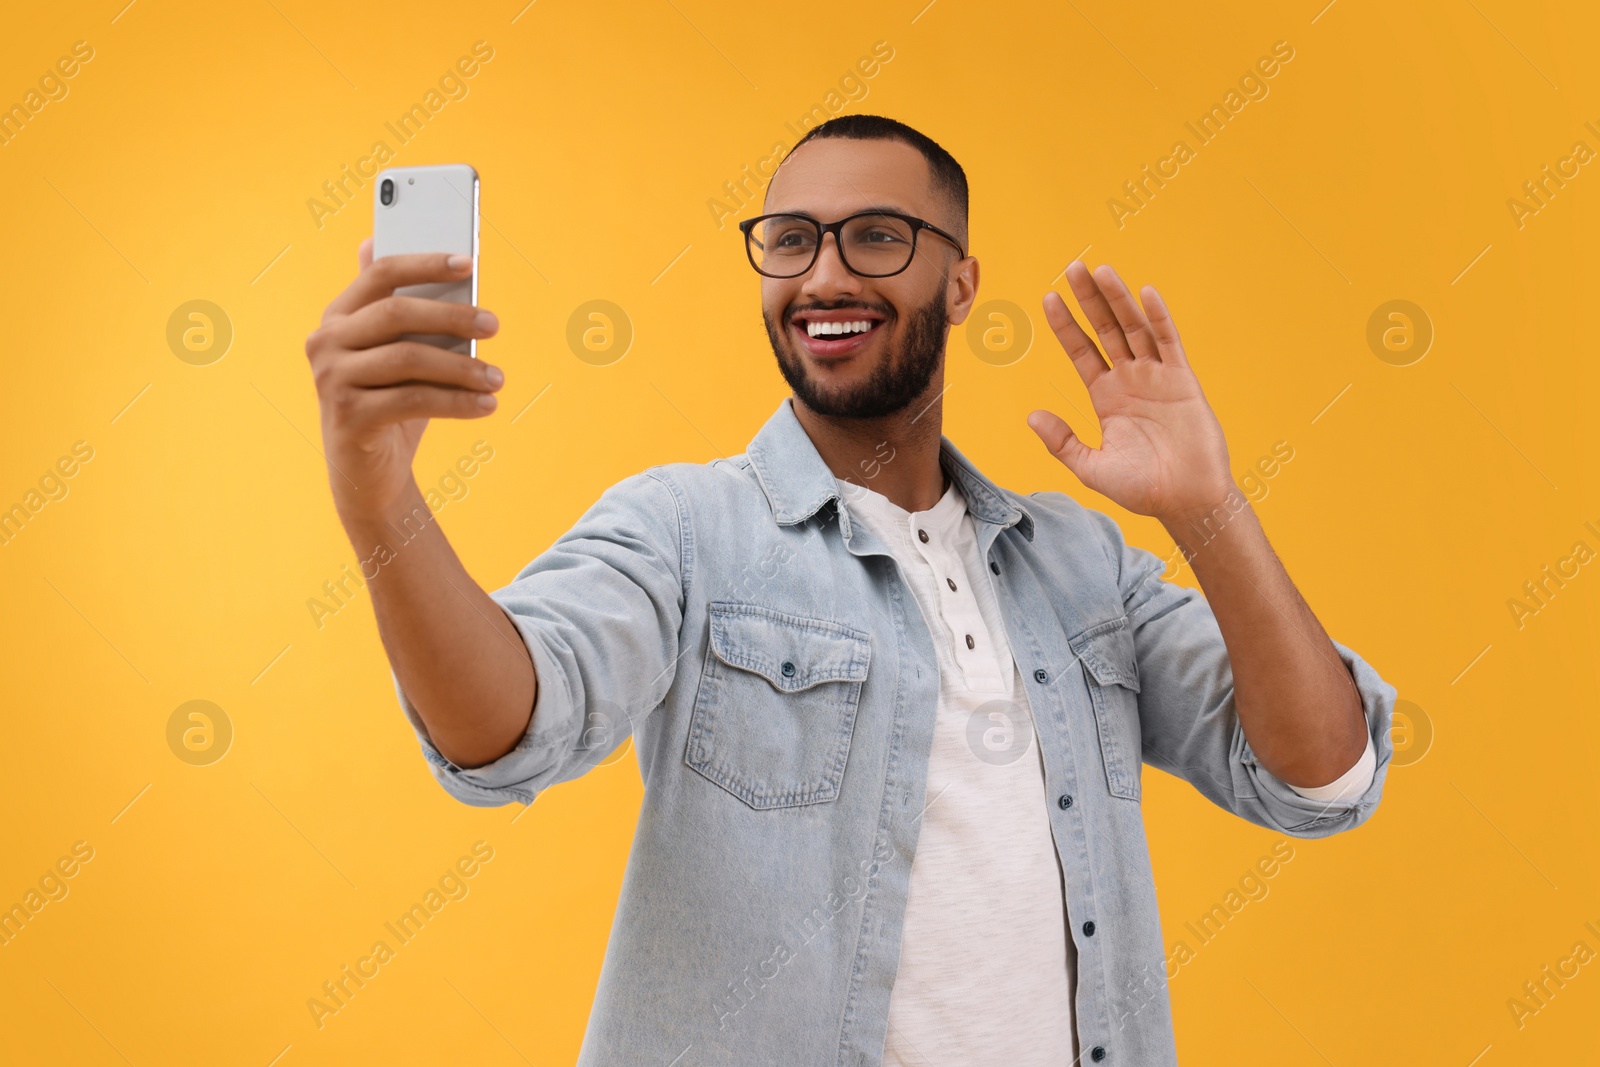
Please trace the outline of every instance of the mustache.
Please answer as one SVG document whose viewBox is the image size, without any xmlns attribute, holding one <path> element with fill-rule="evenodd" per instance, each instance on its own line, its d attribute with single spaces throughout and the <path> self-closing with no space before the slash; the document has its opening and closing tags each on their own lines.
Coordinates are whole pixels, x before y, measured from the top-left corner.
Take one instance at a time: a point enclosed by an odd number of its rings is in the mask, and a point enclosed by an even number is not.
<svg viewBox="0 0 1600 1067">
<path fill-rule="evenodd" d="M 855 309 L 871 312 L 882 315 L 887 319 L 894 316 L 894 310 L 888 306 L 877 306 L 860 302 L 846 302 L 842 303 L 826 304 L 815 303 L 800 307 L 791 308 L 786 316 L 786 321 L 793 322 L 799 315 L 810 312 L 820 312 Z"/>
</svg>

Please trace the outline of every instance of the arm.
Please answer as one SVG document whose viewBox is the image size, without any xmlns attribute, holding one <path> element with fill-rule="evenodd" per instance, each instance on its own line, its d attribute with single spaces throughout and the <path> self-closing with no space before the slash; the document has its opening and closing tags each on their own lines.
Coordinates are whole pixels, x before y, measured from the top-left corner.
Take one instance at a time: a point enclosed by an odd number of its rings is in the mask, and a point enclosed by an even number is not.
<svg viewBox="0 0 1600 1067">
<path fill-rule="evenodd" d="M 500 606 L 469 576 L 412 481 L 393 516 L 381 523 L 367 517 L 353 517 L 345 523 L 353 545 L 362 559 L 364 574 L 377 574 L 367 582 L 381 638 L 399 686 L 407 694 L 440 754 L 464 769 L 485 765 L 510 751 L 528 727 L 539 689 L 534 663 L 517 630 Z"/>
<path fill-rule="evenodd" d="M 602 766 L 630 735 L 641 733 L 674 684 L 679 663 L 696 646 L 682 646 L 685 591 L 693 565 L 692 539 L 686 533 L 683 497 L 665 469 L 652 468 L 614 483 L 557 541 L 531 561 L 510 584 L 490 595 L 494 610 L 510 621 L 535 665 L 537 696 L 526 730 L 509 751 L 483 766 L 463 767 L 439 752 L 396 671 L 396 687 L 401 707 L 415 729 L 432 774 L 452 797 L 477 807 L 534 802 L 540 792 Z M 640 736 L 640 768 L 648 784 L 650 752 L 648 736 Z"/>
<path fill-rule="evenodd" d="M 539 688 L 532 661 L 512 622 L 465 570 L 426 505 L 410 469 L 429 417 L 477 418 L 491 413 L 504 375 L 488 363 L 432 345 L 397 339 L 407 333 L 486 338 L 498 329 L 493 315 L 471 306 L 393 295 L 401 285 L 458 279 L 470 269 L 470 258 L 410 254 L 372 261 L 370 238 L 359 248 L 360 274 L 326 309 L 321 325 L 305 343 L 318 393 L 325 453 L 336 509 L 362 564 L 386 653 L 438 750 L 460 766 L 480 766 L 509 751 L 527 728 Z"/>
<path fill-rule="evenodd" d="M 1206 512 L 1161 519 L 1194 571 L 1225 640 L 1233 675 L 1237 712 L 1252 748 L 1265 766 L 1289 785 L 1310 787 L 1329 784 L 1357 763 L 1368 742 L 1366 722 L 1354 681 L 1320 623 L 1294 585 L 1269 543 L 1250 503 L 1230 485 L 1231 495 Z"/>
<path fill-rule="evenodd" d="M 1043 410 L 1031 413 L 1028 422 L 1052 453 L 1086 485 L 1134 512 L 1161 520 L 1195 570 L 1225 643 L 1238 719 L 1251 748 L 1266 769 L 1291 786 L 1314 787 L 1334 782 L 1363 756 L 1368 734 L 1362 703 L 1348 668 L 1279 562 L 1247 501 L 1233 484 L 1224 436 L 1189 364 L 1169 313 L 1153 286 L 1142 289 L 1143 309 L 1108 265 L 1093 275 L 1076 260 L 1065 273 L 1105 352 L 1103 357 L 1057 293 L 1046 294 L 1046 317 L 1085 383 L 1102 426 L 1102 447 L 1089 449 L 1060 417 Z"/>
<path fill-rule="evenodd" d="M 1075 524 L 1086 524 L 1080 542 L 1098 546 L 1115 572 L 1132 647 L 1104 641 L 1096 650 L 1100 655 L 1128 656 L 1120 666 L 1137 680 L 1136 734 L 1141 761 L 1186 781 L 1218 807 L 1255 824 L 1297 837 L 1319 838 L 1353 828 L 1368 820 L 1380 803 L 1394 747 L 1391 732 L 1396 692 L 1362 657 L 1337 641 L 1331 642 L 1358 688 L 1369 749 L 1335 788 L 1290 786 L 1265 767 L 1246 738 L 1237 707 L 1231 658 L 1210 603 L 1199 589 L 1163 580 L 1166 562 L 1153 552 L 1126 543 L 1116 522 L 1106 514 L 1083 507 L 1062 492 L 1033 493 L 1033 501 L 1056 509 Z"/>
</svg>

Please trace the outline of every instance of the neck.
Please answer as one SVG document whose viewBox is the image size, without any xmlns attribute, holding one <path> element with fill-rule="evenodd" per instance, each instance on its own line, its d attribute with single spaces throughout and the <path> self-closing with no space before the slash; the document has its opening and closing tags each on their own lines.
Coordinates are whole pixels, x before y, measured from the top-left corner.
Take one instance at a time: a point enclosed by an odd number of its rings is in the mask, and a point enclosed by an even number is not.
<svg viewBox="0 0 1600 1067">
<path fill-rule="evenodd" d="M 791 400 L 795 414 L 825 463 L 836 477 L 882 494 L 907 512 L 927 511 L 939 502 L 949 484 L 940 462 L 943 379 L 942 368 L 921 396 L 896 413 L 877 418 L 862 419 L 827 416 L 816 413 L 795 396 Z"/>
</svg>

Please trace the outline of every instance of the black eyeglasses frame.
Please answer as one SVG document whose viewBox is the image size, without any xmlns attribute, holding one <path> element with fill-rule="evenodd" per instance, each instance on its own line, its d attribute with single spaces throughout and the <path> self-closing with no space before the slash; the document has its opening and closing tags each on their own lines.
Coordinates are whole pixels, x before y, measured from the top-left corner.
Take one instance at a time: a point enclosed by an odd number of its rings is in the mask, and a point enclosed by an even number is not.
<svg viewBox="0 0 1600 1067">
<path fill-rule="evenodd" d="M 847 269 L 861 277 L 878 278 L 891 277 L 903 272 L 915 261 L 917 238 L 924 228 L 954 245 L 961 254 L 959 258 L 966 258 L 966 252 L 959 240 L 947 232 L 921 218 L 898 212 L 883 210 L 869 210 L 856 213 L 831 223 L 823 223 L 811 216 L 800 212 L 784 212 L 765 214 L 740 222 L 737 226 L 744 235 L 746 252 L 752 267 L 762 276 L 780 279 L 786 279 L 803 276 L 813 268 L 827 234 L 832 233 L 841 261 Z M 905 265 L 894 271 L 882 274 L 873 274 L 859 271 L 849 264 L 840 239 L 843 227 L 852 220 L 866 216 L 895 218 L 908 224 L 912 230 L 912 248 Z M 799 218 L 810 222 L 818 229 L 818 237 L 811 259 L 804 268 L 791 274 L 773 274 L 762 269 L 755 260 L 753 248 L 753 228 L 762 221 L 773 218 Z"/>
</svg>

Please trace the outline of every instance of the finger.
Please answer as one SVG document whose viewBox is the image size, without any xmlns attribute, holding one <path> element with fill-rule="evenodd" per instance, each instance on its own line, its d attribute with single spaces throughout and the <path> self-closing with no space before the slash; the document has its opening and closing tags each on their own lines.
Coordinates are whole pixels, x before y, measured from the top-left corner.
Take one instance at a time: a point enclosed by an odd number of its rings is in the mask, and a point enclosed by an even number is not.
<svg viewBox="0 0 1600 1067">
<path fill-rule="evenodd" d="M 1121 361 L 1134 359 L 1134 355 L 1107 299 L 1095 278 L 1081 261 L 1075 259 L 1066 269 L 1066 277 L 1085 314 L 1100 340 L 1101 345 L 1113 367 Z"/>
<path fill-rule="evenodd" d="M 456 281 L 470 275 L 472 260 L 468 255 L 443 253 L 416 253 L 381 257 L 370 260 L 357 277 L 327 308 L 328 316 L 346 315 L 374 301 L 390 295 L 401 286 L 430 282 Z"/>
<path fill-rule="evenodd" d="M 341 380 L 350 386 L 370 388 L 416 383 L 441 385 L 483 392 L 495 392 L 503 385 L 504 375 L 497 367 L 466 355 L 425 343 L 408 341 L 379 346 L 349 353 L 336 363 Z"/>
<path fill-rule="evenodd" d="M 498 320 L 490 311 L 467 304 L 417 297 L 390 295 L 362 307 L 353 313 L 333 320 L 325 327 L 331 339 L 342 348 L 363 349 L 393 342 L 405 334 L 440 334 L 464 338 L 487 338 L 498 330 Z"/>
<path fill-rule="evenodd" d="M 1188 366 L 1187 358 L 1174 322 L 1164 301 L 1153 286 L 1147 285 L 1141 289 L 1141 296 L 1158 348 L 1161 361 L 1179 366 Z"/>
<path fill-rule="evenodd" d="M 368 237 L 363 240 L 358 249 L 358 261 L 359 269 L 364 270 L 372 263 L 373 237 Z"/>
<path fill-rule="evenodd" d="M 386 387 L 351 390 L 343 410 L 344 420 L 351 428 L 369 429 L 417 418 L 451 418 L 466 419 L 482 417 L 495 410 L 498 400 L 493 394 L 426 384 L 410 384 Z"/>
<path fill-rule="evenodd" d="M 1045 410 L 1037 410 L 1029 414 L 1027 421 L 1049 451 L 1081 480 L 1088 484 L 1085 475 L 1098 452 L 1083 443 L 1065 421 L 1053 413 Z"/>
<path fill-rule="evenodd" d="M 1095 272 L 1096 278 L 1129 345 L 1136 358 L 1159 359 L 1159 352 L 1155 337 L 1144 312 L 1113 268 L 1103 263 Z"/>
<path fill-rule="evenodd" d="M 1043 302 L 1047 322 L 1069 356 L 1085 385 L 1092 385 L 1094 381 L 1110 369 L 1099 350 L 1077 322 L 1062 296 L 1054 291 L 1046 292 Z"/>
</svg>

